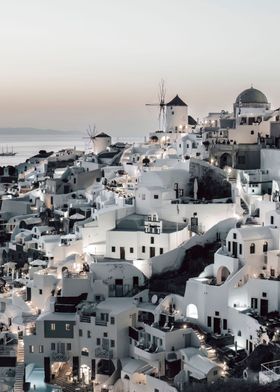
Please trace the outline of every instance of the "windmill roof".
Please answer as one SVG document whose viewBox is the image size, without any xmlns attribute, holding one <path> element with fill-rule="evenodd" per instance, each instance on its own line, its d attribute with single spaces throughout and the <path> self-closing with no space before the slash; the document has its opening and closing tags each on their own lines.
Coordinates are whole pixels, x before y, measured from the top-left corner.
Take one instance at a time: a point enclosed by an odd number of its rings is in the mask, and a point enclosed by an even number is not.
<svg viewBox="0 0 280 392">
<path fill-rule="evenodd" d="M 187 105 L 177 94 L 171 101 L 166 104 L 166 106 L 187 106 Z"/>
<path fill-rule="evenodd" d="M 99 133 L 93 137 L 95 138 L 110 137 L 109 135 L 103 132 Z"/>
</svg>

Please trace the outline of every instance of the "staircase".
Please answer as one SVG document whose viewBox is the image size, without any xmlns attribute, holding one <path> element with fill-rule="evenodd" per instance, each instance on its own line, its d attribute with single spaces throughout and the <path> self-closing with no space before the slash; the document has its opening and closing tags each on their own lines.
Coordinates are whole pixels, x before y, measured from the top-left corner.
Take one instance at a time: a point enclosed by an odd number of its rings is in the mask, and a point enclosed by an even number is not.
<svg viewBox="0 0 280 392">
<path fill-rule="evenodd" d="M 206 344 L 203 348 L 205 352 L 207 355 L 208 359 L 213 360 L 211 361 L 217 362 L 218 360 L 217 356 L 216 351 L 213 347 L 213 346 Z"/>
<path fill-rule="evenodd" d="M 25 366 L 24 363 L 24 343 L 22 339 L 18 339 L 17 354 L 16 371 L 15 378 L 15 382 L 13 391 L 16 392 L 23 392 Z"/>
<path fill-rule="evenodd" d="M 80 390 L 84 392 L 89 391 L 93 391 L 93 389 L 92 385 L 88 385 L 84 387 L 81 386 L 81 384 L 73 383 L 70 381 L 69 380 L 65 373 L 66 373 L 67 369 L 64 368 L 66 367 L 62 367 L 62 369 L 60 370 L 58 375 L 56 376 L 54 381 L 52 382 L 56 385 L 60 387 L 61 387 L 63 392 L 77 392 L 77 388 L 80 387 Z"/>
<path fill-rule="evenodd" d="M 240 204 L 243 210 L 244 210 L 243 215 L 249 215 L 249 209 L 247 205 L 243 199 L 241 197 L 240 202 Z"/>
<path fill-rule="evenodd" d="M 57 376 L 54 381 L 55 381 L 55 384 L 61 387 L 63 392 L 75 392 L 77 389 L 77 384 L 74 384 L 70 383 L 66 375 L 65 374 L 61 374 Z"/>
</svg>

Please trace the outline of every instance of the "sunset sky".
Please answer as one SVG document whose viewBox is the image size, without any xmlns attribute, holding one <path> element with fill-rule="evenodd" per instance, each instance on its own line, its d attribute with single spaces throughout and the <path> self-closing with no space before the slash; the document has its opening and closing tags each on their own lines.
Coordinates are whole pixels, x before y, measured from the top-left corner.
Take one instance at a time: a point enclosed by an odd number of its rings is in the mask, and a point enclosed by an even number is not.
<svg viewBox="0 0 280 392">
<path fill-rule="evenodd" d="M 161 77 L 166 81 L 167 99 L 171 99 L 177 93 L 189 104 L 190 112 L 194 117 L 203 117 L 209 111 L 230 109 L 237 95 L 252 84 L 265 93 L 273 106 L 280 107 L 280 70 L 279 51 L 280 29 L 279 24 L 280 0 L 64 0 L 8 0 L 0 2 L 0 127 L 33 127 L 83 131 L 90 124 L 96 123 L 98 129 L 108 131 L 114 136 L 137 135 L 142 136 L 157 127 L 157 110 L 145 107 L 145 103 L 156 102 L 158 87 Z"/>
</svg>

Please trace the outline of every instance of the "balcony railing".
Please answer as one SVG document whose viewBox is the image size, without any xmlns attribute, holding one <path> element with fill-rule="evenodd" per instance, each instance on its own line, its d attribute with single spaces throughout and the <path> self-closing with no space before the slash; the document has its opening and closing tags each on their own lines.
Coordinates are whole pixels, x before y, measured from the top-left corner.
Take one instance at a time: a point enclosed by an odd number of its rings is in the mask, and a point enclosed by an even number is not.
<svg viewBox="0 0 280 392">
<path fill-rule="evenodd" d="M 91 321 L 91 317 L 88 315 L 80 315 L 80 322 L 90 323 Z"/>
<path fill-rule="evenodd" d="M 69 355 L 65 353 L 55 352 L 53 353 L 52 354 L 52 360 L 55 362 L 67 362 L 69 359 Z"/>
<path fill-rule="evenodd" d="M 113 356 L 113 350 L 109 350 L 101 347 L 97 347 L 95 350 L 95 357 L 98 358 L 111 359 Z"/>
<path fill-rule="evenodd" d="M 276 381 L 280 379 L 280 360 L 270 362 L 261 364 L 261 370 L 259 375 L 259 379 L 261 384 L 265 384 L 271 382 Z"/>
<path fill-rule="evenodd" d="M 95 325 L 102 326 L 107 326 L 108 321 L 100 319 L 96 319 L 95 321 Z"/>
</svg>

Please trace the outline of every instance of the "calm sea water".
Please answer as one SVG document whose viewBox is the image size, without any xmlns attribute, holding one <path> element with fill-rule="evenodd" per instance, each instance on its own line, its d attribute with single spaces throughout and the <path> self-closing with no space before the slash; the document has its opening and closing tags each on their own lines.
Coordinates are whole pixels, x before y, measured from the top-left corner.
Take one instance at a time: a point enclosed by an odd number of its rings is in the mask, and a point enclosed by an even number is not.
<svg viewBox="0 0 280 392">
<path fill-rule="evenodd" d="M 77 150 L 85 150 L 90 151 L 91 144 L 86 134 L 71 132 L 62 132 L 55 134 L 39 133 L 35 135 L 27 133 L 23 134 L 15 134 L 12 132 L 5 132 L 4 134 L 0 132 L 0 153 L 7 150 L 16 152 L 16 156 L 0 156 L 0 166 L 15 165 L 24 162 L 29 158 L 39 152 L 39 150 L 56 151 L 67 148 L 72 148 L 76 147 Z M 143 138 L 132 138 L 118 137 L 120 138 L 113 137 L 112 142 L 120 141 L 129 143 L 143 141 Z"/>
</svg>

